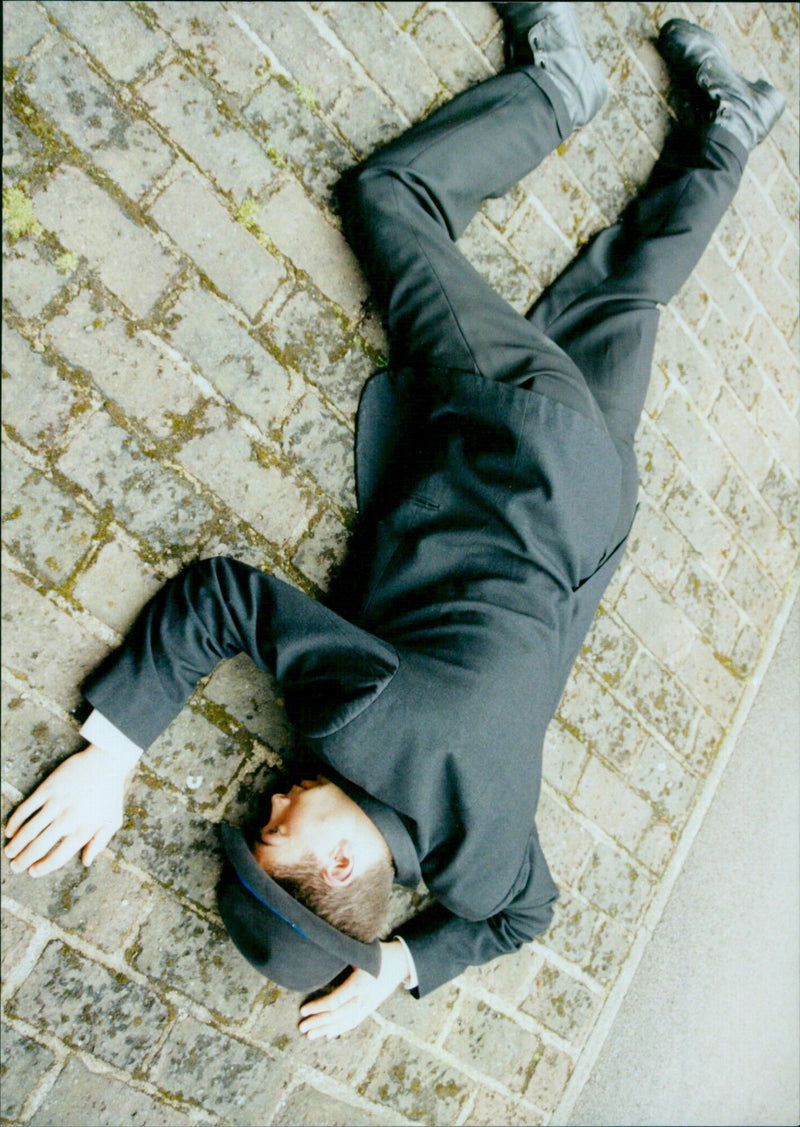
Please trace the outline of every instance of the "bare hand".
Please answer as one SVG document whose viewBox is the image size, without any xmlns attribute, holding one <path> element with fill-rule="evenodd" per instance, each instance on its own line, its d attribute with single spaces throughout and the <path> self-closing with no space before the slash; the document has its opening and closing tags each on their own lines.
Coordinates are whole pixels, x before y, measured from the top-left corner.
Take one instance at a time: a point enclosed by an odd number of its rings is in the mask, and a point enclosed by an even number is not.
<svg viewBox="0 0 800 1127">
<path fill-rule="evenodd" d="M 128 767 L 97 747 L 91 745 L 61 763 L 12 814 L 6 826 L 7 843 L 4 849 L 14 873 L 28 872 L 33 877 L 43 876 L 59 868 L 82 849 L 82 863 L 88 866 L 107 844 L 122 822 L 124 793 Z"/>
<path fill-rule="evenodd" d="M 354 1028 L 385 1001 L 408 975 L 408 964 L 403 946 L 396 941 L 380 944 L 382 955 L 381 967 L 377 978 L 358 968 L 338 987 L 330 993 L 303 1005 L 300 1010 L 301 1018 L 299 1030 L 311 1040 L 325 1037 L 329 1040 Z"/>
</svg>

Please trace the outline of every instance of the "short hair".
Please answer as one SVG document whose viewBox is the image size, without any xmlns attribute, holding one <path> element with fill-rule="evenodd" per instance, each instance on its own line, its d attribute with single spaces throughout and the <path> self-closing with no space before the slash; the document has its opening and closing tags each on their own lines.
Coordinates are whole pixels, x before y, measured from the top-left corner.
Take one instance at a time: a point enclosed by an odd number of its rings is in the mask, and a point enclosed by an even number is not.
<svg viewBox="0 0 800 1127">
<path fill-rule="evenodd" d="M 328 884 L 323 877 L 319 859 L 309 851 L 295 863 L 289 866 L 272 859 L 269 875 L 290 892 L 296 899 L 333 926 L 360 941 L 369 943 L 383 934 L 394 880 L 394 867 L 388 855 L 381 857 L 347 885 L 334 887 Z"/>
</svg>

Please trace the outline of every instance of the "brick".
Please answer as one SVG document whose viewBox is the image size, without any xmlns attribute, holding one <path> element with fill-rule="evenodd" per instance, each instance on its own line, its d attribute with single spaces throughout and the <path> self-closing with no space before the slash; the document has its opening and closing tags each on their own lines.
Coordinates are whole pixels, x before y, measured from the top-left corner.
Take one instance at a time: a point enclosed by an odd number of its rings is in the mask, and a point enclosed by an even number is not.
<svg viewBox="0 0 800 1127">
<path fill-rule="evenodd" d="M 285 1070 L 271 1058 L 248 1045 L 192 1018 L 187 1018 L 175 1024 L 149 1073 L 149 1079 L 172 1094 L 201 1106 L 224 1117 L 225 1121 L 241 1125 L 254 1123 L 264 1112 L 265 1107 L 273 1106 L 279 1099 L 287 1079 Z"/>
<path fill-rule="evenodd" d="M 366 1081 L 359 1086 L 359 1094 L 389 1107 L 409 1119 L 429 1123 L 453 1123 L 465 1106 L 472 1087 L 472 1081 L 437 1057 L 414 1046 L 398 1037 L 391 1037 L 384 1043 L 380 1056 L 371 1069 Z"/>
<path fill-rule="evenodd" d="M 244 1021 L 249 1015 L 257 994 L 265 986 L 265 979 L 247 963 L 230 942 L 221 924 L 212 924 L 175 901 L 165 899 L 159 902 L 140 931 L 134 963 L 137 969 L 148 976 L 185 993 L 211 1010 L 230 1020 Z M 210 1061 L 205 1061 L 205 1067 L 210 1068 Z"/>
<path fill-rule="evenodd" d="M 627 848 L 633 849 L 650 821 L 652 812 L 650 806 L 633 791 L 615 774 L 596 759 L 591 757 L 574 797 L 575 805 L 588 816 L 590 820 Z"/>
<path fill-rule="evenodd" d="M 302 994 L 268 984 L 265 1002 L 256 1016 L 248 1025 L 248 1038 L 262 1045 L 273 1056 L 280 1055 L 292 1075 L 311 1069 L 353 1089 L 363 1076 L 368 1063 L 375 1059 L 383 1032 L 373 1021 L 367 1020 L 343 1037 L 330 1042 L 326 1039 L 310 1041 L 298 1032 L 299 1008 L 304 999 Z"/>
<path fill-rule="evenodd" d="M 541 938 L 545 948 L 576 964 L 581 964 L 589 955 L 596 916 L 592 909 L 585 900 L 562 888 L 559 899 L 555 904 L 553 922 Z"/>
<path fill-rule="evenodd" d="M 746 327 L 755 312 L 752 298 L 734 270 L 725 261 L 716 246 L 712 242 L 705 251 L 695 271 L 698 280 L 705 288 L 713 301 L 732 326 Z"/>
<path fill-rule="evenodd" d="M 748 335 L 748 343 L 753 355 L 757 358 L 759 364 L 769 376 L 783 399 L 792 411 L 796 408 L 800 397 L 800 381 L 798 381 L 796 356 L 770 320 L 758 314 L 750 327 Z"/>
<path fill-rule="evenodd" d="M 309 503 L 293 480 L 276 464 L 262 464 L 247 435 L 235 422 L 228 421 L 222 407 L 212 406 L 203 414 L 200 434 L 184 443 L 177 456 L 182 464 L 207 485 L 255 529 L 269 540 L 281 543 L 298 539 L 309 518 Z"/>
<path fill-rule="evenodd" d="M 8 183 L 29 172 L 42 147 L 40 140 L 13 115 L 4 103 L 3 107 L 2 130 L 3 143 L 2 162 L 3 176 Z M 4 18 L 10 4 L 3 7 Z M 6 41 L 4 36 L 4 47 Z"/>
<path fill-rule="evenodd" d="M 58 1037 L 71 1047 L 92 1053 L 103 1060 L 125 1070 L 141 1069 L 143 1059 L 155 1048 L 168 1023 L 170 1011 L 154 992 L 82 956 L 59 941 L 52 941 L 45 949 L 28 977 L 9 1003 L 12 1012 L 38 1028 Z"/>
<path fill-rule="evenodd" d="M 761 488 L 761 496 L 777 516 L 782 525 L 786 527 L 796 543 L 800 542 L 800 498 L 795 480 L 788 475 L 779 464 L 774 463 Z"/>
<path fill-rule="evenodd" d="M 162 438 L 170 436 L 177 422 L 192 412 L 200 403 L 201 395 L 190 379 L 187 370 L 162 348 L 119 318 L 99 299 L 84 290 L 66 309 L 64 313 L 51 321 L 46 334 L 47 338 L 72 365 L 86 371 L 102 394 L 117 404 L 131 420 L 144 425 L 156 436 Z"/>
<path fill-rule="evenodd" d="M 84 745 L 77 729 L 19 691 L 4 683 L 2 687 L 2 731 L 4 778 L 23 794 L 28 793 L 62 760 Z"/>
<path fill-rule="evenodd" d="M 3 981 L 8 982 L 11 974 L 25 954 L 35 934 L 34 928 L 9 912 L 5 912 L 2 917 L 2 950 L 0 950 L 0 963 L 2 967 Z"/>
<path fill-rule="evenodd" d="M 481 1089 L 477 1093 L 470 1113 L 464 1121 L 465 1127 L 483 1127 L 487 1124 L 504 1124 L 508 1127 L 537 1126 L 545 1122 L 540 1113 L 529 1104 L 518 1099 L 510 1099 L 493 1090 Z"/>
<path fill-rule="evenodd" d="M 691 275 L 681 288 L 671 304 L 674 308 L 690 326 L 696 329 L 700 328 L 711 307 L 711 298 L 705 287 L 695 276 Z"/>
<path fill-rule="evenodd" d="M 292 734 L 282 707 L 279 688 L 272 678 L 256 667 L 247 655 L 243 654 L 219 665 L 203 689 L 203 695 L 215 703 L 224 707 L 228 713 L 247 728 L 249 732 L 263 740 L 279 755 L 283 755 L 290 747 Z"/>
<path fill-rule="evenodd" d="M 489 1006 L 482 1000 L 465 997 L 444 1043 L 445 1050 L 478 1071 L 502 1082 L 513 1091 L 523 1091 L 530 1074 L 530 1063 L 540 1046 L 539 1036 L 520 1026 L 510 1018 Z"/>
<path fill-rule="evenodd" d="M 645 417 L 638 429 L 635 440 L 635 449 L 641 486 L 655 502 L 663 495 L 672 480 L 676 469 L 676 455 L 658 427 Z"/>
<path fill-rule="evenodd" d="M 464 973 L 464 980 L 471 985 L 476 986 L 501 1000 L 508 1006 L 516 1007 L 525 994 L 529 984 L 542 962 L 542 956 L 531 944 L 524 945 L 517 951 L 500 957 L 482 965 L 469 967 Z"/>
<path fill-rule="evenodd" d="M 194 1121 L 183 1113 L 146 1093 L 105 1073 L 90 1071 L 83 1062 L 71 1056 L 52 1089 L 47 1094 L 29 1123 L 35 1127 L 51 1127 L 55 1123 L 67 1123 L 90 1122 L 98 1127 L 117 1127 L 124 1123 L 158 1123 L 160 1127 L 188 1127 Z"/>
<path fill-rule="evenodd" d="M 331 112 L 332 121 L 359 158 L 365 158 L 378 147 L 390 141 L 403 131 L 404 122 L 382 93 L 369 86 L 355 86 L 344 90 Z"/>
<path fill-rule="evenodd" d="M 427 13 L 416 25 L 413 30 L 414 41 L 432 69 L 453 93 L 460 92 L 476 82 L 491 76 L 492 70 L 486 59 L 461 32 L 460 25 L 450 17 L 450 13 L 444 9 L 436 10 L 428 9 Z M 454 51 L 454 41 L 458 42 L 458 49 Z"/>
<path fill-rule="evenodd" d="M 392 102 L 398 106 L 410 122 L 419 119 L 440 91 L 439 82 L 420 51 L 414 36 L 399 30 L 392 17 L 393 13 L 391 8 L 374 12 L 353 5 L 333 5 L 324 15 L 337 35 L 353 54 L 362 59 L 371 78 L 385 90 Z"/>
<path fill-rule="evenodd" d="M 681 474 L 666 500 L 663 511 L 670 522 L 689 542 L 694 550 L 700 554 L 709 570 L 718 575 L 722 572 L 732 550 L 733 536 L 718 510 L 690 479 Z"/>
<path fill-rule="evenodd" d="M 53 585 L 61 585 L 68 579 L 91 546 L 96 527 L 94 521 L 73 499 L 37 471 L 29 469 L 18 459 L 20 470 L 27 471 L 24 482 L 19 488 L 3 489 L 4 544 L 30 573 Z M 3 472 L 8 475 L 9 461 L 15 456 L 3 450 Z"/>
<path fill-rule="evenodd" d="M 616 979 L 628 955 L 631 945 L 631 937 L 621 926 L 608 919 L 600 917 L 593 932 L 589 950 L 582 964 L 582 970 L 601 986 L 606 987 Z"/>
<path fill-rule="evenodd" d="M 677 664 L 677 675 L 691 692 L 719 723 L 724 723 L 733 713 L 743 690 L 742 684 L 729 667 L 732 662 L 718 654 L 701 639 L 697 639 L 689 652 Z"/>
<path fill-rule="evenodd" d="M 274 76 L 249 102 L 245 111 L 247 118 L 278 164 L 289 162 L 293 172 L 300 182 L 316 196 L 327 203 L 332 195 L 332 188 L 342 171 L 353 162 L 347 149 L 332 131 L 305 103 L 296 89 Z"/>
<path fill-rule="evenodd" d="M 372 1125 L 388 1124 L 391 1120 L 380 1113 L 376 1113 L 335 1098 L 306 1084 L 300 1084 L 290 1095 L 271 1123 L 277 1127 L 372 1127 Z"/>
<path fill-rule="evenodd" d="M 101 853 L 88 868 L 84 867 L 77 856 L 55 873 L 44 879 L 33 879 L 26 874 L 15 875 L 9 872 L 4 881 L 4 894 L 11 897 L 39 916 L 51 921 L 96 947 L 114 954 L 121 949 L 136 920 L 149 905 L 150 899 L 147 887 L 140 879 L 123 869 L 106 853 Z M 113 903 L 113 911 L 107 910 Z"/>
<path fill-rule="evenodd" d="M 45 37 L 49 30 L 49 25 L 38 9 L 27 0 L 8 0 L 3 5 L 3 56 L 4 64 L 11 65 L 27 56 L 33 47 Z"/>
<path fill-rule="evenodd" d="M 176 274 L 175 263 L 158 244 L 147 229 L 134 223 L 120 207 L 82 171 L 65 164 L 34 197 L 34 209 L 40 222 L 55 233 L 68 249 L 86 257 L 92 269 L 96 269 L 102 281 L 140 317 L 145 317 Z"/>
<path fill-rule="evenodd" d="M 746 175 L 742 190 L 737 193 L 735 204 L 736 212 L 741 218 L 752 239 L 766 251 L 774 256 L 778 254 L 786 236 L 785 227 L 767 192 L 754 176 Z"/>
<path fill-rule="evenodd" d="M 151 549 L 182 554 L 191 551 L 207 523 L 213 522 L 207 505 L 180 476 L 144 454 L 133 438 L 114 424 L 105 412 L 100 412 L 74 437 L 58 464 L 61 471 L 89 495 L 99 506 L 110 505 L 116 521 L 142 537 Z M 110 465 L 114 465 L 114 474 L 107 473 Z"/>
<path fill-rule="evenodd" d="M 764 381 L 756 361 L 739 334 L 731 333 L 730 326 L 716 308 L 712 308 L 699 336 L 704 348 L 713 356 L 718 370 L 724 373 L 725 382 L 736 394 L 747 409 L 751 408 L 756 401 Z M 716 389 L 716 384 L 707 400 L 709 407 Z"/>
<path fill-rule="evenodd" d="M 638 636 L 659 661 L 670 667 L 692 645 L 695 635 L 690 623 L 666 597 L 643 575 L 633 570 L 616 603 L 617 613 Z"/>
<path fill-rule="evenodd" d="M 712 347 L 708 353 L 698 351 L 696 346 L 677 317 L 668 312 L 661 319 L 656 342 L 654 362 L 674 381 L 683 388 L 699 412 L 704 413 L 713 401 L 719 385 L 720 379 L 717 357 Z M 711 310 L 709 315 L 713 316 L 716 311 Z M 727 331 L 730 335 L 730 326 Z"/>
<path fill-rule="evenodd" d="M 789 580 L 796 562 L 797 552 L 788 534 L 780 527 L 776 517 L 766 507 L 744 478 L 731 470 L 717 498 L 717 502 L 722 510 L 735 524 L 739 532 L 753 547 L 754 551 L 775 581 L 781 586 Z"/>
<path fill-rule="evenodd" d="M 731 650 L 740 631 L 741 617 L 735 604 L 725 592 L 723 585 L 706 571 L 698 560 L 690 560 L 684 568 L 672 589 L 676 602 L 691 620 L 712 642 L 716 649 L 726 654 Z"/>
<path fill-rule="evenodd" d="M 3 324 L 3 421 L 13 434 L 34 450 L 49 451 L 61 441 L 74 411 L 87 405 L 86 397 L 58 374 L 55 367 L 40 354 L 34 351 L 28 342 L 11 327 Z"/>
<path fill-rule="evenodd" d="M 450 11 L 454 15 L 476 43 L 480 43 L 493 33 L 495 29 L 500 27 L 497 12 L 492 9 L 491 5 L 487 7 L 479 4 L 456 5 Z M 417 8 L 417 4 L 404 5 L 400 3 L 392 6 L 391 13 L 396 21 L 400 22 L 401 12 L 404 7 L 411 9 L 411 14 Z"/>
<path fill-rule="evenodd" d="M 415 999 L 406 991 L 396 991 L 381 1007 L 380 1012 L 383 1019 L 410 1032 L 417 1038 L 429 1043 L 434 1043 L 440 1040 L 443 1028 L 459 999 L 459 991 L 450 985 L 446 985 L 432 994 L 420 999 Z"/>
<path fill-rule="evenodd" d="M 662 875 L 668 861 L 672 855 L 678 836 L 678 831 L 666 823 L 658 822 L 651 826 L 643 836 L 636 849 L 636 855 L 638 859 L 657 875 Z"/>
<path fill-rule="evenodd" d="M 342 91 L 355 84 L 363 85 L 357 71 L 334 45 L 319 32 L 311 15 L 295 4 L 273 4 L 257 5 L 238 1 L 229 5 L 229 10 L 236 14 L 274 54 L 282 65 L 303 90 L 305 96 L 319 103 L 323 110 L 329 110 Z"/>
<path fill-rule="evenodd" d="M 679 751 L 687 743 L 696 709 L 688 694 L 676 679 L 646 653 L 640 651 L 625 684 L 625 691 L 641 717 L 658 731 Z"/>
<path fill-rule="evenodd" d="M 202 67 L 202 71 L 230 93 L 243 97 L 251 93 L 268 74 L 269 66 L 263 54 L 225 10 L 204 0 L 184 0 L 177 5 L 171 0 L 151 0 L 147 6 L 156 16 L 161 26 L 181 47 L 192 55 Z"/>
<path fill-rule="evenodd" d="M 30 78 L 23 81 L 23 88 L 28 95 L 98 168 L 106 172 L 131 198 L 139 198 L 150 185 L 170 167 L 174 155 L 151 127 L 119 102 L 112 87 L 100 79 L 87 63 L 61 40 L 33 64 Z"/>
<path fill-rule="evenodd" d="M 161 585 L 161 578 L 142 561 L 141 557 L 125 544 L 115 540 L 103 547 L 89 568 L 83 571 L 74 589 L 75 597 L 93 614 L 121 635 L 126 634 L 146 602 L 154 595 Z"/>
<path fill-rule="evenodd" d="M 569 139 L 563 158 L 577 178 L 589 191 L 595 204 L 609 221 L 621 213 L 629 199 L 630 183 L 625 178 L 607 145 L 592 132 L 579 131 Z"/>
<path fill-rule="evenodd" d="M 7 1120 L 17 1119 L 29 1094 L 56 1060 L 51 1050 L 3 1023 L 2 1030 L 2 1064 L 3 1082 L 0 1094 L 0 1114 Z"/>
<path fill-rule="evenodd" d="M 780 460 L 785 468 L 796 480 L 800 480 L 800 429 L 795 415 L 789 411 L 783 398 L 768 383 L 764 382 L 753 411 L 753 420 L 764 434 L 771 450 Z"/>
<path fill-rule="evenodd" d="M 214 387 L 267 434 L 275 432 L 295 401 L 298 391 L 289 373 L 260 341 L 250 334 L 216 297 L 201 288 L 184 292 L 170 311 L 166 333 L 168 339 L 201 373 Z"/>
<path fill-rule="evenodd" d="M 244 750 L 240 741 L 222 731 L 192 709 L 185 709 L 147 751 L 147 764 L 151 770 L 169 781 L 178 791 L 191 798 L 195 806 L 215 806 L 223 796 L 244 759 Z"/>
<path fill-rule="evenodd" d="M 630 534 L 627 548 L 628 558 L 660 587 L 668 588 L 680 570 L 688 550 L 687 544 L 665 517 L 655 508 L 642 499 Z"/>
<path fill-rule="evenodd" d="M 62 26 L 91 52 L 113 78 L 123 82 L 130 82 L 162 52 L 168 43 L 164 38 L 150 29 L 126 7 L 121 7 L 112 0 L 95 0 L 91 6 L 77 5 L 68 0 L 47 0 L 46 7 Z"/>
<path fill-rule="evenodd" d="M 280 310 L 270 319 L 269 336 L 275 342 L 284 363 L 301 374 L 314 385 L 348 417 L 354 417 L 364 382 L 374 369 L 374 362 L 357 343 L 343 336 L 341 325 L 330 309 L 304 290 L 292 296 Z"/>
<path fill-rule="evenodd" d="M 542 210 L 546 212 L 573 249 L 573 255 L 580 242 L 603 226 L 602 216 L 587 191 L 574 175 L 564 161 L 558 159 L 557 154 L 553 154 L 540 165 L 530 179 L 531 188 Z"/>
<path fill-rule="evenodd" d="M 546 1045 L 537 1062 L 533 1076 L 525 1094 L 539 1107 L 552 1112 L 560 1098 L 574 1067 L 573 1059 L 565 1053 L 551 1045 Z"/>
<path fill-rule="evenodd" d="M 693 480 L 710 495 L 714 494 L 721 484 L 725 474 L 726 457 L 723 449 L 683 395 L 671 393 L 658 416 L 657 424 L 661 432 L 678 454 L 691 474 Z M 725 430 L 727 418 L 712 414 L 709 421 L 718 428 L 723 441 L 727 438 L 729 447 L 735 444 L 735 435 L 728 435 Z M 717 402 L 726 394 L 724 388 Z"/>
<path fill-rule="evenodd" d="M 568 727 L 587 741 L 590 751 L 595 751 L 623 770 L 634 754 L 642 734 L 639 726 L 629 710 L 625 709 L 610 692 L 596 681 L 581 667 L 577 667 L 573 672 L 559 706 L 559 716 Z"/>
<path fill-rule="evenodd" d="M 322 591 L 327 591 L 333 574 L 345 556 L 349 538 L 348 531 L 337 516 L 329 511 L 325 511 L 320 519 L 301 543 L 292 560 L 293 564 L 298 568 Z"/>
<path fill-rule="evenodd" d="M 107 648 L 67 614 L 8 572 L 4 572 L 3 592 L 4 664 L 15 676 L 68 710 L 78 703 L 78 685 L 107 652 Z M 31 622 L 36 624 L 36 632 L 31 632 Z"/>
<path fill-rule="evenodd" d="M 314 392 L 309 391 L 295 408 L 283 428 L 282 447 L 286 456 L 302 470 L 311 474 L 318 483 L 342 507 L 354 511 L 356 506 L 353 458 L 353 432 L 321 402 Z"/>
<path fill-rule="evenodd" d="M 574 882 L 591 850 L 593 842 L 592 836 L 575 818 L 571 811 L 560 804 L 545 791 L 541 796 L 537 807 L 536 818 L 540 841 L 549 866 L 557 882 L 562 881 L 569 883 Z"/>
<path fill-rule="evenodd" d="M 532 203 L 526 202 L 518 210 L 513 229 L 509 229 L 508 236 L 513 246 L 514 255 L 524 268 L 539 284 L 542 289 L 553 282 L 573 257 L 573 248 L 547 213 Z"/>
<path fill-rule="evenodd" d="M 675 825 L 680 825 L 686 818 L 694 797 L 697 781 L 680 763 L 667 752 L 659 742 L 652 738 L 647 741 L 629 777 L 630 784 L 645 795 L 652 806 L 656 817 Z"/>
<path fill-rule="evenodd" d="M 284 276 L 283 266 L 242 226 L 233 221 L 212 191 L 187 171 L 182 173 L 161 195 L 150 210 L 154 219 L 195 262 L 217 288 L 254 319 L 265 302 L 275 291 Z"/>
<path fill-rule="evenodd" d="M 148 83 L 139 88 L 138 94 L 149 108 L 151 115 L 196 164 L 217 183 L 220 188 L 237 199 L 259 195 L 272 180 L 276 171 L 275 166 L 258 143 L 240 126 L 223 114 L 213 93 L 187 70 L 176 65 L 167 68 Z M 220 137 L 224 134 L 224 145 L 220 145 Z"/>
<path fill-rule="evenodd" d="M 583 1043 L 591 1028 L 601 1000 L 599 996 L 590 992 L 586 987 L 550 963 L 546 963 L 537 976 L 529 994 L 521 1006 L 522 1010 L 575 1046 Z"/>
<path fill-rule="evenodd" d="M 36 317 L 64 286 L 66 279 L 53 266 L 44 247 L 30 239 L 21 239 L 4 249 L 2 277 L 4 296 L 24 319 Z"/>
<path fill-rule="evenodd" d="M 126 799 L 123 824 L 114 839 L 116 851 L 121 858 L 153 877 L 164 887 L 178 892 L 190 900 L 208 909 L 213 909 L 221 862 L 217 827 L 200 814 L 187 810 L 181 803 L 176 792 L 159 775 L 141 769 L 134 778 Z M 147 768 L 149 760 L 146 755 L 142 762 Z"/>
<path fill-rule="evenodd" d="M 741 265 L 742 275 L 751 286 L 756 297 L 769 312 L 769 316 L 783 335 L 788 338 L 797 320 L 798 312 L 798 292 L 777 272 L 774 256 L 758 245 L 749 244 Z"/>
<path fill-rule="evenodd" d="M 623 926 L 633 927 L 638 921 L 649 898 L 652 887 L 651 879 L 623 855 L 602 844 L 598 843 L 581 882 L 581 893 Z"/>
<path fill-rule="evenodd" d="M 354 314 L 366 297 L 367 288 L 356 259 L 341 233 L 332 226 L 296 183 L 288 181 L 266 204 L 255 217 L 258 225 L 283 253 L 292 259 L 300 269 L 304 270 L 326 295 Z"/>
</svg>

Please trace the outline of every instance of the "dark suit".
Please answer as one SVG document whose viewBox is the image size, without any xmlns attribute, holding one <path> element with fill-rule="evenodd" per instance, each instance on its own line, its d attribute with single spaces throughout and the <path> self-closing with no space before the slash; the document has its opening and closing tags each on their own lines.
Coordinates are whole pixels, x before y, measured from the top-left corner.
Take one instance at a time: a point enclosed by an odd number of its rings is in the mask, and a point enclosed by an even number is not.
<svg viewBox="0 0 800 1127">
<path fill-rule="evenodd" d="M 738 184 L 746 154 L 721 130 L 663 157 L 649 187 L 618 225 L 601 234 L 524 319 L 502 300 L 464 260 L 454 243 L 484 198 L 503 193 L 565 139 L 570 129 L 559 93 L 543 72 L 525 67 L 499 75 L 455 99 L 346 178 L 342 200 L 348 231 L 387 315 L 394 364 L 366 387 L 358 419 L 357 478 L 362 521 L 348 594 L 337 594 L 339 615 L 276 579 L 229 560 L 200 562 L 163 589 L 114 660 L 86 691 L 90 701 L 133 740 L 146 747 L 175 715 L 197 683 L 220 660 L 243 650 L 280 680 L 289 717 L 306 743 L 352 791 L 387 837 L 401 881 L 414 885 L 421 875 L 439 902 L 404 929 L 424 995 L 468 966 L 515 949 L 548 926 L 557 893 L 540 848 L 534 823 L 544 734 L 600 598 L 621 556 L 635 508 L 636 475 L 632 441 L 645 396 L 660 303 L 667 301 L 691 270 Z"/>
</svg>

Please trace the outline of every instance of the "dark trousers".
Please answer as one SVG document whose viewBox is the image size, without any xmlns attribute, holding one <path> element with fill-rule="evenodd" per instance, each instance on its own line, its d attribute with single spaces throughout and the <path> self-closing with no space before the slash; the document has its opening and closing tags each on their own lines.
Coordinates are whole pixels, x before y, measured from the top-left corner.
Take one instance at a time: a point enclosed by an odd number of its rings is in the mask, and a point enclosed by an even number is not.
<svg viewBox="0 0 800 1127">
<path fill-rule="evenodd" d="M 703 136 L 672 136 L 641 195 L 626 210 L 620 222 L 601 232 L 548 289 L 526 317 L 516 311 L 475 270 L 454 244 L 485 199 L 503 195 L 567 138 L 570 128 L 562 98 L 549 76 L 533 66 L 508 70 L 462 93 L 366 161 L 344 182 L 343 209 L 347 233 L 360 257 L 377 299 L 383 305 L 395 366 L 458 369 L 536 389 L 605 422 L 624 463 L 619 528 L 627 530 L 635 508 L 638 485 L 633 440 L 647 392 L 659 312 L 689 276 L 735 192 L 746 161 L 746 152 L 730 134 L 713 125 Z"/>
</svg>

